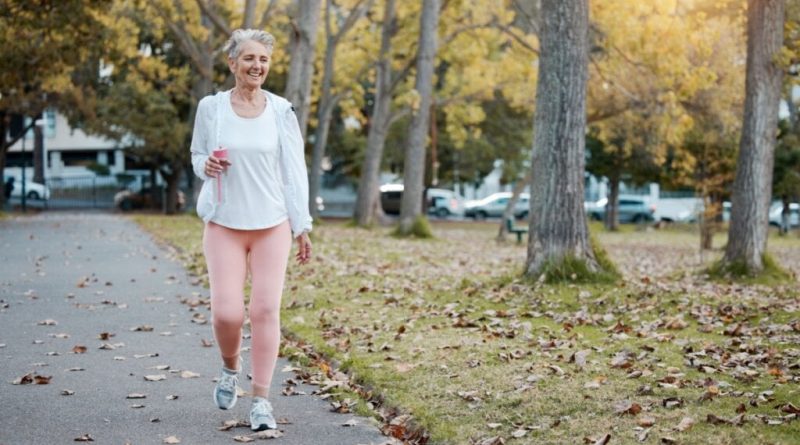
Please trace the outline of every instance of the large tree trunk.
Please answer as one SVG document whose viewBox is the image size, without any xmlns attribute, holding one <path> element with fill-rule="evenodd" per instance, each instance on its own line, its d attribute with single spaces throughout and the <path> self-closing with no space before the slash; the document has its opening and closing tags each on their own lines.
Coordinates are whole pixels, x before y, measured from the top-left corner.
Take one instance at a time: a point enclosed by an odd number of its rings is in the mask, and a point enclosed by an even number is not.
<svg viewBox="0 0 800 445">
<path fill-rule="evenodd" d="M 386 0 L 383 19 L 381 47 L 379 58 L 376 69 L 376 82 L 373 111 L 370 118 L 365 157 L 362 167 L 361 178 L 358 188 L 354 217 L 359 226 L 366 227 L 372 224 L 377 218 L 373 210 L 380 211 L 379 198 L 379 180 L 382 157 L 390 120 L 391 90 L 391 39 L 396 30 L 395 9 L 395 0 Z"/>
<path fill-rule="evenodd" d="M 606 229 L 610 231 L 617 231 L 619 228 L 619 193 L 620 179 L 618 175 L 614 175 L 609 178 L 609 190 L 606 207 L 604 214 L 604 224 Z"/>
<path fill-rule="evenodd" d="M 528 251 L 526 262 L 526 274 L 533 277 L 541 276 L 549 262 L 559 263 L 569 256 L 584 261 L 591 272 L 600 270 L 589 242 L 588 228 L 583 205 L 584 193 L 584 182 L 586 107 L 586 92 L 588 72 L 588 0 L 542 0 L 542 28 L 540 35 L 539 81 L 537 85 L 532 167 L 533 176 Z"/>
<path fill-rule="evenodd" d="M 410 234 L 414 221 L 421 214 L 424 187 L 425 147 L 429 126 L 430 113 L 433 90 L 433 75 L 435 59 L 437 48 L 437 30 L 439 19 L 439 12 L 440 0 L 423 0 L 417 59 L 417 70 L 415 87 L 418 97 L 418 101 L 412 115 L 412 120 L 409 127 L 404 168 L 404 191 L 402 197 L 399 234 Z"/>
<path fill-rule="evenodd" d="M 728 236 L 728 242 L 723 262 L 729 265 L 736 263 L 743 264 L 750 273 L 757 273 L 763 270 L 763 256 L 766 251 L 768 227 L 768 213 L 771 191 L 779 105 L 783 72 L 776 60 L 783 44 L 784 0 L 749 0 L 748 5 L 748 30 L 745 107 L 742 134 L 732 197 L 731 217 Z"/>
<path fill-rule="evenodd" d="M 307 125 L 311 102 L 311 88 L 314 71 L 314 62 L 321 0 L 295 0 L 295 8 L 294 31 L 291 35 L 289 48 L 290 58 L 290 63 L 285 93 L 285 97 L 293 104 L 297 115 L 301 133 L 304 140 L 307 133 Z"/>
</svg>

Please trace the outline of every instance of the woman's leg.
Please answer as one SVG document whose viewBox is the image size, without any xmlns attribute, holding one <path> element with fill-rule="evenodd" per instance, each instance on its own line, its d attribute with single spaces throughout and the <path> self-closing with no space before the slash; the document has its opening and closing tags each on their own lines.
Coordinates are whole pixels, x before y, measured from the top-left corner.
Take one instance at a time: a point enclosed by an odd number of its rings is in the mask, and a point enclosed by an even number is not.
<svg viewBox="0 0 800 445">
<path fill-rule="evenodd" d="M 213 330 L 225 367 L 231 370 L 239 370 L 239 358 L 242 336 L 242 327 L 244 320 L 244 301 L 243 290 L 247 267 L 247 255 L 246 236 L 240 232 L 209 222 L 204 228 L 203 247 L 208 269 L 211 295 L 211 306 Z"/>
<path fill-rule="evenodd" d="M 269 388 L 277 359 L 280 340 L 280 312 L 281 298 L 292 239 L 288 221 L 274 227 L 256 232 L 250 250 L 250 266 L 252 289 L 249 309 L 252 337 L 251 346 L 254 396 L 267 397 Z"/>
</svg>

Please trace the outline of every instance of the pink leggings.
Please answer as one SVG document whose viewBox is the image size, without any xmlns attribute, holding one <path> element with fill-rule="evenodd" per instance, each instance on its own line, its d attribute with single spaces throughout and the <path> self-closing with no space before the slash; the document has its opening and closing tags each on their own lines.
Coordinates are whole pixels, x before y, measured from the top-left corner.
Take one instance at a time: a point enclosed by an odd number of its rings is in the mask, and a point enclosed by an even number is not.
<svg viewBox="0 0 800 445">
<path fill-rule="evenodd" d="M 251 327 L 251 361 L 254 387 L 269 388 L 276 363 L 280 341 L 280 313 L 281 297 L 292 239 L 289 223 L 286 221 L 274 227 L 258 230 L 240 230 L 232 229 L 210 222 L 204 227 L 203 247 L 208 269 L 211 292 L 211 309 L 214 334 L 223 358 L 234 358 L 240 354 L 244 317 L 244 285 L 249 268 L 252 286 L 249 312 Z"/>
</svg>

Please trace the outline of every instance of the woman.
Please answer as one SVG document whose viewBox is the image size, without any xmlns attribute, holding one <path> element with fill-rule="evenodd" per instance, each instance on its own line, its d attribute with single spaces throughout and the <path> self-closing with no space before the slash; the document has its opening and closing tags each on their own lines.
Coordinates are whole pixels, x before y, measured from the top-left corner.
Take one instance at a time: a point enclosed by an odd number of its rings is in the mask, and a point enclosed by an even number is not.
<svg viewBox="0 0 800 445">
<path fill-rule="evenodd" d="M 287 100 L 261 89 L 269 71 L 274 38 L 264 31 L 250 29 L 233 31 L 224 49 L 228 56 L 228 65 L 235 78 L 235 88 L 202 99 L 198 106 L 191 147 L 193 170 L 204 182 L 197 203 L 198 214 L 205 222 L 203 246 L 209 274 L 213 328 L 223 361 L 221 376 L 214 390 L 214 401 L 220 409 L 233 409 L 237 399 L 244 306 L 243 286 L 249 269 L 252 287 L 250 303 L 252 386 L 253 402 L 250 414 L 251 429 L 257 431 L 277 428 L 268 398 L 270 385 L 277 358 L 280 339 L 279 315 L 281 296 L 292 238 L 296 239 L 298 251 L 296 257 L 299 264 L 306 264 L 310 260 L 311 246 L 307 233 L 312 229 L 308 208 L 308 180 L 304 157 L 304 146 L 293 108 Z M 214 150 L 226 148 L 226 156 Z"/>
</svg>

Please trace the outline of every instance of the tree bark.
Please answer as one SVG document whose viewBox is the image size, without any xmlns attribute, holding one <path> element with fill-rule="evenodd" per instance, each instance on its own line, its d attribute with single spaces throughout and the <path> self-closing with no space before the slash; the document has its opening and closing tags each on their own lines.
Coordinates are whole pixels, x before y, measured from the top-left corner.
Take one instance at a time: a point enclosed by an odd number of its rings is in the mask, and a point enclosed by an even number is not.
<svg viewBox="0 0 800 445">
<path fill-rule="evenodd" d="M 295 0 L 295 28 L 290 37 L 289 51 L 290 55 L 290 63 L 286 87 L 285 96 L 294 106 L 303 139 L 306 138 L 308 118 L 310 112 L 311 98 L 311 88 L 314 71 L 314 62 L 321 0 Z"/>
<path fill-rule="evenodd" d="M 585 261 L 589 271 L 599 271 L 589 240 L 588 228 L 583 205 L 584 191 L 586 104 L 586 94 L 588 71 L 588 0 L 542 0 L 542 29 L 540 35 L 539 81 L 537 85 L 532 167 L 533 177 L 528 248 L 525 270 L 527 275 L 537 277 L 544 273 L 549 262 L 562 262 L 567 256 Z"/>
<path fill-rule="evenodd" d="M 412 226 L 415 220 L 422 212 L 422 205 L 424 186 L 425 154 L 426 137 L 428 133 L 433 87 L 433 75 L 435 59 L 437 48 L 437 31 L 439 19 L 440 0 L 423 0 L 417 59 L 417 71 L 415 85 L 415 89 L 418 95 L 418 103 L 412 113 L 412 119 L 409 127 L 404 168 L 404 190 L 401 203 L 401 209 L 399 233 L 404 234 L 410 234 Z"/>
<path fill-rule="evenodd" d="M 380 54 L 376 69 L 376 83 L 373 110 L 370 120 L 364 161 L 362 166 L 361 177 L 358 188 L 354 216 L 357 224 L 362 227 L 366 227 L 372 224 L 377 216 L 373 210 L 380 210 L 379 200 L 380 196 L 379 186 L 380 167 L 390 120 L 391 90 L 391 54 L 392 44 L 391 40 L 396 30 L 395 9 L 395 0 L 386 0 L 383 21 Z"/>
<path fill-rule="evenodd" d="M 785 6 L 784 0 L 748 0 L 748 32 L 744 119 L 732 199 L 731 217 L 726 250 L 723 262 L 729 265 L 736 263 L 743 264 L 750 273 L 758 273 L 764 269 L 763 256 L 766 251 L 768 227 L 768 212 L 772 188 L 772 180 L 777 129 L 779 103 L 781 94 L 783 71 L 776 60 L 783 43 L 783 30 Z"/>
<path fill-rule="evenodd" d="M 617 231 L 619 228 L 619 193 L 620 179 L 618 175 L 613 175 L 609 179 L 609 195 L 608 193 L 606 208 L 604 214 L 604 224 L 606 229 L 610 231 Z"/>
<path fill-rule="evenodd" d="M 45 165 L 44 144 L 43 125 L 34 125 L 33 166 L 33 182 L 44 184 L 45 181 L 44 176 Z"/>
<path fill-rule="evenodd" d="M 183 171 L 183 167 L 182 163 L 175 163 L 170 166 L 171 170 L 170 173 L 162 169 L 160 172 L 166 183 L 165 197 L 164 210 L 165 214 L 172 215 L 177 213 L 178 209 L 178 187 Z"/>
</svg>

